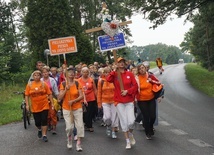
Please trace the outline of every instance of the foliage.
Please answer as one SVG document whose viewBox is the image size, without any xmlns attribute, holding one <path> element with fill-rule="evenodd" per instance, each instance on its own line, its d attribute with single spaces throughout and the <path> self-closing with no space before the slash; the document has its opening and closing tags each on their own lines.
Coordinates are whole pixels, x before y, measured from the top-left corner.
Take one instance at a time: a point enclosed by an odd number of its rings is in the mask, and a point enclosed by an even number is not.
<svg viewBox="0 0 214 155">
<path fill-rule="evenodd" d="M 188 50 L 195 56 L 197 61 L 201 63 L 203 67 L 204 67 L 211 71 L 214 70 L 214 44 L 213 46 L 214 38 L 214 22 L 213 24 L 214 18 L 214 3 L 208 6 L 201 7 L 198 14 L 194 16 L 193 20 L 194 26 L 188 33 L 186 33 L 184 41 L 181 44 L 183 50 Z"/>
<path fill-rule="evenodd" d="M 152 28 L 156 28 L 159 25 L 161 25 L 165 23 L 169 16 L 170 18 L 174 13 L 178 17 L 185 15 L 187 16 L 186 19 L 191 19 L 192 16 L 197 12 L 196 10 L 206 5 L 213 3 L 213 0 L 167 0 L 145 0 L 141 1 L 137 0 L 130 0 L 130 2 L 134 8 L 144 15 L 144 18 L 150 20 L 153 24 Z"/>
<path fill-rule="evenodd" d="M 0 32 L 0 73 L 1 71 L 0 78 L 0 83 L 9 78 L 7 75 L 9 71 L 9 67 L 10 68 L 8 64 L 10 62 L 11 58 L 10 54 L 13 48 L 14 48 L 13 39 L 14 39 L 13 37 L 12 30 L 10 22 L 10 9 L 8 5 L 4 2 L 1 1 L 0 4 L 0 27 L 1 25 Z"/>
<path fill-rule="evenodd" d="M 165 45 L 166 44 L 157 43 L 159 44 L 152 45 L 148 45 L 143 47 L 139 47 L 135 46 L 129 48 L 129 51 L 131 52 L 127 52 L 130 57 L 129 59 L 137 61 L 139 58 L 144 61 L 146 60 L 149 61 L 155 61 L 157 57 L 161 57 L 164 63 L 171 64 L 176 64 L 180 58 L 184 59 L 185 62 L 191 62 L 192 58 L 192 56 L 188 54 L 182 53 L 180 49 L 178 47 Z"/>
<path fill-rule="evenodd" d="M 102 23 L 102 19 L 97 18 L 97 16 L 100 12 L 102 9 L 101 2 L 98 0 L 92 0 L 84 1 L 86 0 L 82 0 L 78 1 L 72 1 L 73 9 L 74 19 L 80 21 L 78 22 L 82 22 L 82 26 L 83 30 L 91 29 L 92 28 L 96 27 L 100 27 Z M 105 2 L 107 5 L 108 10 L 109 8 L 109 14 L 111 17 L 111 19 L 115 19 L 121 22 L 124 21 L 128 20 L 132 15 L 133 14 L 132 9 L 127 1 L 117 0 L 119 1 L 111 0 L 106 0 Z M 102 31 L 99 31 L 88 34 L 88 35 L 92 45 L 92 50 L 95 51 L 99 51 L 99 46 L 97 40 L 98 36 L 100 36 L 106 34 Z M 128 40 L 128 36 L 131 36 L 130 29 L 126 26 L 122 26 L 119 30 L 126 34 Z M 110 57 L 110 52 L 106 52 L 108 61 L 112 61 Z"/>
<path fill-rule="evenodd" d="M 182 53 L 183 52 L 191 52 L 192 46 L 193 46 L 192 42 L 191 33 L 192 29 L 190 29 L 189 32 L 185 33 L 184 38 L 184 39 L 180 45 Z"/>
<path fill-rule="evenodd" d="M 78 50 L 79 52 L 75 54 L 66 54 L 68 64 L 72 61 L 79 61 L 79 58 L 85 57 L 87 61 L 91 61 L 92 55 L 93 57 L 91 46 L 88 40 L 83 36 L 80 23 L 72 18 L 74 14 L 71 14 L 71 8 L 67 0 L 58 1 L 54 0 L 45 1 L 41 0 L 35 1 L 29 0 L 27 4 L 28 10 L 25 20 L 26 25 L 28 28 L 28 35 L 30 46 L 30 50 L 33 51 L 32 55 L 32 61 L 35 62 L 39 60 L 44 61 L 45 59 L 44 54 L 44 50 L 48 48 L 48 39 L 50 39 L 71 36 L 75 36 L 77 41 Z M 56 59 L 57 62 L 57 57 L 52 57 L 52 59 Z M 57 64 L 50 64 L 55 66 Z"/>
</svg>

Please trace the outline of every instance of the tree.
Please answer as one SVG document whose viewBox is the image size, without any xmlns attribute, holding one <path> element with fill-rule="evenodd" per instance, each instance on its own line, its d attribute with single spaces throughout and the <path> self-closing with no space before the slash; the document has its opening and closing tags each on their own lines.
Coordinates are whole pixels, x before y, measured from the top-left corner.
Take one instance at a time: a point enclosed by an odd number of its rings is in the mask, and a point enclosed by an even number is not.
<svg viewBox="0 0 214 155">
<path fill-rule="evenodd" d="M 52 0 L 47 1 L 39 0 L 35 1 L 33 0 L 29 0 L 27 4 L 28 10 L 25 20 L 25 23 L 28 29 L 27 35 L 29 39 L 30 49 L 33 53 L 32 55 L 34 65 L 36 61 L 40 60 L 45 61 L 44 54 L 44 50 L 48 48 L 48 39 L 50 39 L 71 36 L 75 36 L 77 41 L 78 53 L 72 54 L 66 54 L 68 64 L 69 63 L 75 63 L 79 62 L 82 57 L 84 61 L 91 61 L 93 56 L 92 49 L 90 43 L 87 38 L 82 34 L 82 30 L 79 21 L 74 20 L 71 8 L 67 0 L 60 0 L 62 1 Z M 56 60 L 52 62 L 56 62 L 57 57 L 53 57 L 51 58 Z M 53 65 L 57 64 L 50 64 Z"/>
<path fill-rule="evenodd" d="M 213 24 L 214 18 L 214 13 L 213 8 L 214 10 L 214 4 L 207 6 L 199 10 L 199 14 L 194 17 L 193 22 L 195 26 L 193 28 L 190 34 L 191 34 L 192 42 L 193 45 L 191 49 L 191 53 L 197 58 L 197 60 L 201 62 L 203 67 L 207 68 L 210 71 L 214 70 L 214 44 L 213 46 L 214 38 L 214 22 Z"/>
<path fill-rule="evenodd" d="M 1 71 L 0 78 L 0 82 L 2 82 L 9 79 L 8 74 L 9 69 L 9 65 L 8 65 L 11 58 L 10 54 L 14 47 L 14 44 L 13 39 L 14 41 L 13 35 L 11 29 L 11 24 L 9 19 L 10 15 L 10 9 L 8 5 L 4 2 L 0 2 L 0 27 L 1 25 L 0 32 L 0 73 Z"/>
<path fill-rule="evenodd" d="M 97 18 L 97 16 L 100 12 L 103 9 L 99 0 L 89 0 L 87 1 L 83 0 L 79 0 L 81 1 L 76 1 L 72 3 L 74 6 L 74 14 L 75 14 L 79 15 L 74 18 L 82 21 L 82 26 L 84 30 L 89 29 L 95 27 L 100 27 L 103 21 L 102 20 L 102 19 Z M 118 0 L 119 1 L 111 0 L 106 0 L 105 2 L 107 5 L 108 10 L 109 8 L 109 13 L 112 19 L 115 19 L 121 21 L 119 22 L 125 21 L 133 15 L 132 9 L 129 4 L 128 1 Z M 98 36 L 106 34 L 102 31 L 98 31 L 100 32 L 97 32 L 89 34 L 88 35 L 90 38 L 91 44 L 92 42 L 93 51 L 95 51 L 99 50 L 99 46 L 97 40 Z M 130 30 L 127 25 L 122 27 L 119 29 L 127 35 L 125 36 L 131 36 Z M 110 57 L 110 52 L 107 52 L 107 57 L 111 62 Z"/>
<path fill-rule="evenodd" d="M 156 28 L 159 25 L 161 25 L 165 23 L 168 17 L 169 17 L 173 14 L 177 15 L 177 17 L 180 17 L 184 15 L 187 15 L 186 20 L 191 19 L 192 16 L 197 12 L 196 10 L 206 5 L 214 3 L 213 0 L 141 0 L 130 0 L 130 3 L 132 3 L 132 6 L 137 10 L 144 15 L 145 19 L 146 19 L 150 20 L 153 24 L 152 28 Z"/>
<path fill-rule="evenodd" d="M 214 52 L 213 48 L 214 48 L 213 44 L 214 38 L 214 26 L 213 22 L 214 18 L 214 10 L 213 12 L 214 6 L 214 2 L 213 4 L 206 6 L 200 8 L 198 14 L 193 17 L 192 21 L 194 25 L 193 29 L 190 29 L 188 33 L 185 34 L 185 36 L 184 40 L 181 44 L 183 51 L 189 51 L 195 56 L 196 60 L 202 64 L 202 66 L 211 71 L 214 69 Z"/>
<path fill-rule="evenodd" d="M 189 31 L 190 32 L 185 33 L 184 38 L 184 39 L 180 45 L 182 53 L 183 52 L 192 52 L 189 50 L 191 50 L 193 45 L 192 44 L 192 37 L 191 39 L 192 33 L 191 35 L 192 31 L 192 27 Z"/>
</svg>

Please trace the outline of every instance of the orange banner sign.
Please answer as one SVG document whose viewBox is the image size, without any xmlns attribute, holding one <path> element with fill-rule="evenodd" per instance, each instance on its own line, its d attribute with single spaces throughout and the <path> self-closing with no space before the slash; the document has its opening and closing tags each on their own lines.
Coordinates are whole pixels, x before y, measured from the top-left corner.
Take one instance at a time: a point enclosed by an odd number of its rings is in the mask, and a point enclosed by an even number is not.
<svg viewBox="0 0 214 155">
<path fill-rule="evenodd" d="M 76 38 L 73 36 L 68 36 L 70 37 L 59 38 L 53 39 L 49 39 L 48 41 L 49 45 L 50 55 L 58 55 L 62 54 L 71 53 L 77 52 Z"/>
</svg>

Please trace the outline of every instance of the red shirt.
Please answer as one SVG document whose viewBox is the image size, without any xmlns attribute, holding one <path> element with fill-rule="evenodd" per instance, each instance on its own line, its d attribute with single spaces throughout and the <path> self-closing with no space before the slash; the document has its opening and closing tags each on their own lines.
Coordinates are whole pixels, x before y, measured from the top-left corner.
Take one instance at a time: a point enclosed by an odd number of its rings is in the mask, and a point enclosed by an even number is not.
<svg viewBox="0 0 214 155">
<path fill-rule="evenodd" d="M 115 87 L 114 97 L 114 101 L 119 103 L 123 103 L 132 102 L 135 100 L 135 96 L 138 90 L 138 86 L 135 78 L 132 72 L 126 71 L 122 72 L 124 73 L 120 73 L 121 75 L 122 83 L 123 81 L 124 90 L 127 90 L 128 92 L 126 96 L 121 96 L 121 92 L 120 85 L 118 79 L 117 72 L 113 71 L 107 76 L 106 80 L 109 82 L 113 82 Z"/>
</svg>

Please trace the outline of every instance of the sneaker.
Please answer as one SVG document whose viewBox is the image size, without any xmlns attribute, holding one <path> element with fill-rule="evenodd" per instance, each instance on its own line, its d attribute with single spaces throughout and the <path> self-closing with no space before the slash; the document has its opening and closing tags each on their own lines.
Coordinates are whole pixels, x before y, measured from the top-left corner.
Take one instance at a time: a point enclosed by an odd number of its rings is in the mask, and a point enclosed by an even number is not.
<svg viewBox="0 0 214 155">
<path fill-rule="evenodd" d="M 77 141 L 78 138 L 76 134 L 74 137 L 75 142 L 76 141 Z"/>
<path fill-rule="evenodd" d="M 153 128 L 150 134 L 151 134 L 152 137 L 154 135 L 154 131 Z"/>
<path fill-rule="evenodd" d="M 76 151 L 81 152 L 83 150 L 80 144 L 77 144 L 76 147 Z"/>
<path fill-rule="evenodd" d="M 70 134 L 67 140 L 67 148 L 70 149 L 72 148 L 72 138 Z"/>
<path fill-rule="evenodd" d="M 110 136 L 111 134 L 111 130 L 107 128 L 106 131 L 107 136 Z"/>
<path fill-rule="evenodd" d="M 52 134 L 55 135 L 57 134 L 56 130 L 52 130 Z"/>
<path fill-rule="evenodd" d="M 101 126 L 105 126 L 105 123 L 102 121 L 100 125 Z"/>
<path fill-rule="evenodd" d="M 127 149 L 131 149 L 131 144 L 128 142 L 127 141 L 126 148 Z"/>
<path fill-rule="evenodd" d="M 119 127 L 115 127 L 115 132 L 119 132 Z"/>
<path fill-rule="evenodd" d="M 136 142 L 134 138 L 133 134 L 129 134 L 129 137 L 131 145 L 135 145 Z"/>
<path fill-rule="evenodd" d="M 91 132 L 94 132 L 94 129 L 93 128 L 89 128 L 90 133 Z"/>
<path fill-rule="evenodd" d="M 38 130 L 38 138 L 42 138 L 42 131 L 40 130 Z"/>
<path fill-rule="evenodd" d="M 147 134 L 146 137 L 147 140 L 151 140 L 152 139 L 150 134 Z"/>
<path fill-rule="evenodd" d="M 112 138 L 114 139 L 118 138 L 117 137 L 115 132 L 112 132 Z"/>
<path fill-rule="evenodd" d="M 47 136 L 43 136 L 43 138 L 42 138 L 44 142 L 48 142 Z"/>
</svg>

